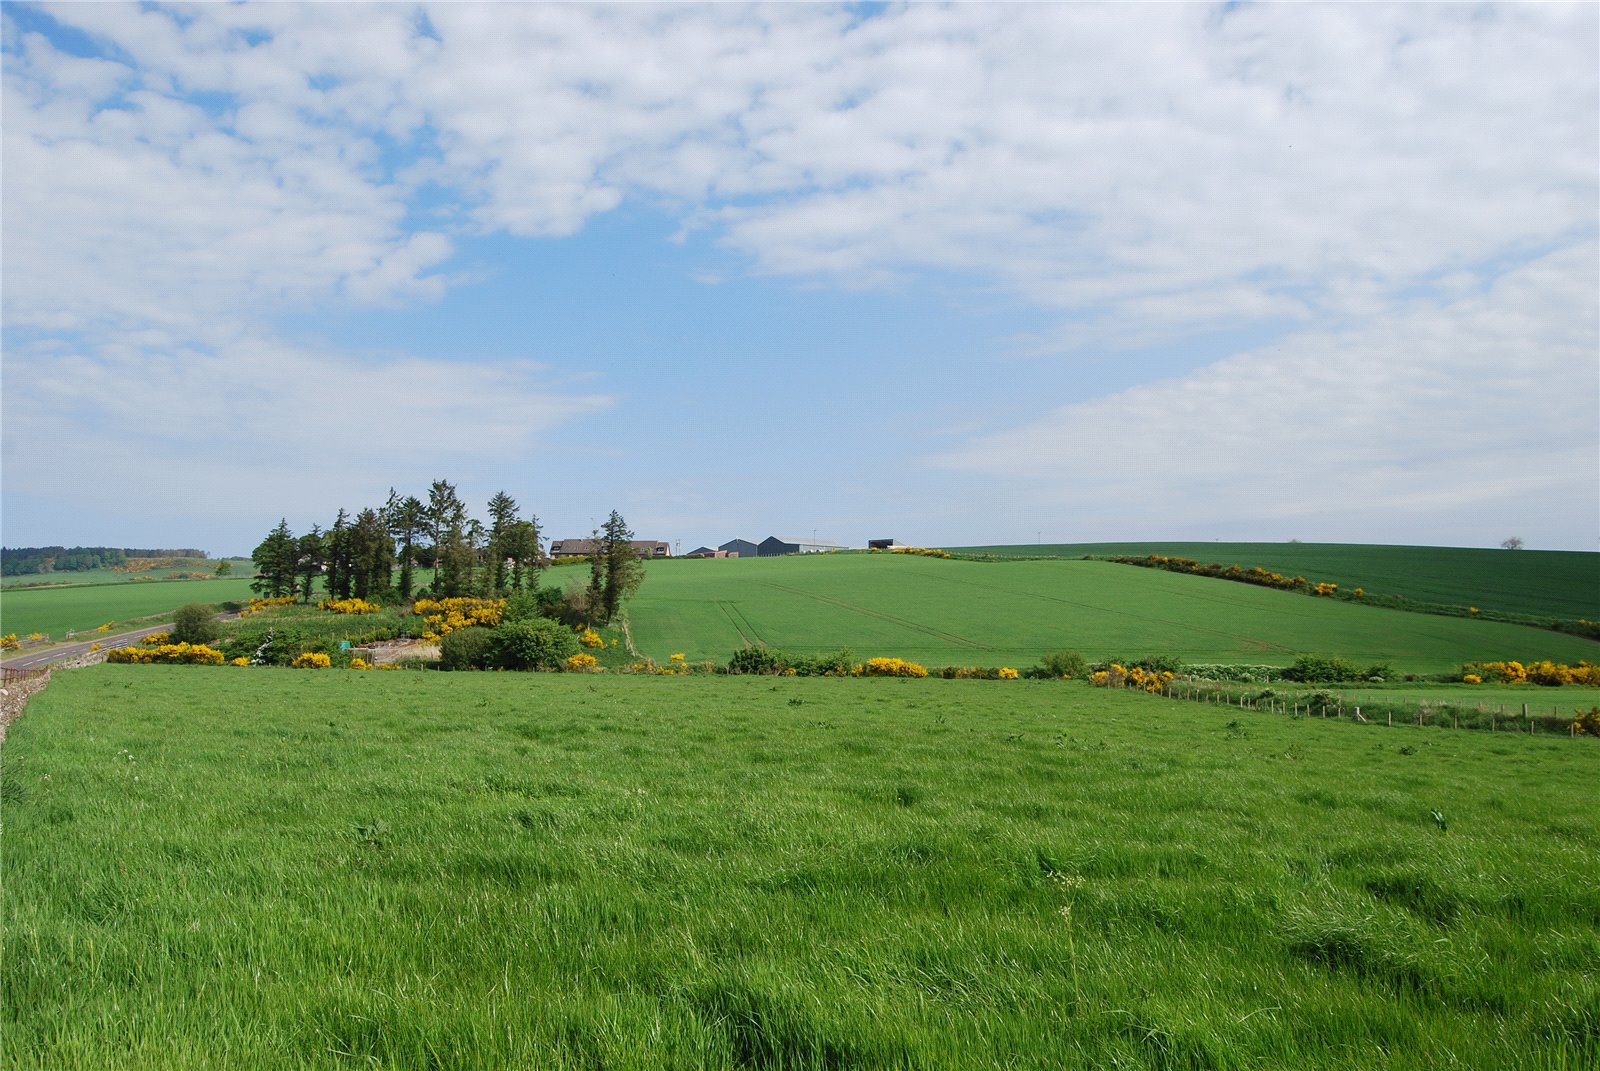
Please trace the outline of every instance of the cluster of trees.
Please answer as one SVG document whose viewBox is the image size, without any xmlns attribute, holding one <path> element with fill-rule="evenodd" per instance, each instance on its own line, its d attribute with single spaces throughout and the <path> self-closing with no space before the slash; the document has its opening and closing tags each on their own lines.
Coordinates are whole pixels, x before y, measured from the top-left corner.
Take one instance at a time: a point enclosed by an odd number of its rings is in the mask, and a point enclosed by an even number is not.
<svg viewBox="0 0 1600 1071">
<path fill-rule="evenodd" d="M 501 597 L 536 591 L 539 572 L 547 564 L 537 517 L 521 517 L 519 504 L 502 490 L 488 501 L 488 525 L 472 517 L 452 483 L 435 480 L 425 500 L 391 491 L 383 507 L 362 509 L 353 516 L 342 508 L 326 531 L 317 525 L 297 537 L 283 518 L 251 555 L 259 573 L 251 587 L 268 598 L 295 595 L 310 602 L 315 582 L 322 578 L 328 597 L 407 601 L 422 595 L 443 598 L 466 596 Z M 590 584 L 573 595 L 583 618 L 608 622 L 643 579 L 643 570 L 625 522 L 615 510 L 595 536 L 599 552 L 592 557 Z M 418 587 L 416 569 L 432 569 L 431 583 Z"/>
<path fill-rule="evenodd" d="M 60 571 L 84 571 L 121 565 L 134 558 L 183 558 L 206 559 L 206 551 L 192 548 L 142 549 L 130 548 L 49 546 L 38 547 L 0 548 L 0 573 L 6 576 L 30 575 Z"/>
</svg>

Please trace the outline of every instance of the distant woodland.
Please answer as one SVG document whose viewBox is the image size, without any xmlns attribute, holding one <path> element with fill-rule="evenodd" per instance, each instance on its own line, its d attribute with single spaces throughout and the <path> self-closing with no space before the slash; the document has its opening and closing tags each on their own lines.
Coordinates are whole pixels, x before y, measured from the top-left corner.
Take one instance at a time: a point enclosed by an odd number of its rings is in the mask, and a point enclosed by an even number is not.
<svg viewBox="0 0 1600 1071">
<path fill-rule="evenodd" d="M 121 566 L 134 559 L 169 558 L 207 559 L 206 551 L 193 548 L 153 548 L 71 547 L 38 547 L 0 548 L 0 575 L 14 576 L 62 572 L 73 572 Z"/>
</svg>

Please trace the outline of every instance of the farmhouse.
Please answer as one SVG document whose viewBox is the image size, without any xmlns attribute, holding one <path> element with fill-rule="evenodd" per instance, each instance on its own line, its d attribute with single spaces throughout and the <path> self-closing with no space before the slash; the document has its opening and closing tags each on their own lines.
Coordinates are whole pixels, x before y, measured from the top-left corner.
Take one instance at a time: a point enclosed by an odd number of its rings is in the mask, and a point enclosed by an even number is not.
<svg viewBox="0 0 1600 1071">
<path fill-rule="evenodd" d="M 779 556 L 793 554 L 818 553 L 845 549 L 836 545 L 800 540 L 784 540 L 773 535 L 758 545 L 757 552 L 758 556 Z"/>
<path fill-rule="evenodd" d="M 759 553 L 757 544 L 743 539 L 734 539 L 720 545 L 717 549 L 724 552 L 730 557 L 755 557 Z"/>
<path fill-rule="evenodd" d="M 550 557 L 555 560 L 589 555 L 595 553 L 596 543 L 593 539 L 567 539 L 553 541 L 550 545 Z M 664 541 L 642 540 L 631 540 L 631 545 L 641 558 L 666 558 L 671 556 L 670 545 Z"/>
</svg>

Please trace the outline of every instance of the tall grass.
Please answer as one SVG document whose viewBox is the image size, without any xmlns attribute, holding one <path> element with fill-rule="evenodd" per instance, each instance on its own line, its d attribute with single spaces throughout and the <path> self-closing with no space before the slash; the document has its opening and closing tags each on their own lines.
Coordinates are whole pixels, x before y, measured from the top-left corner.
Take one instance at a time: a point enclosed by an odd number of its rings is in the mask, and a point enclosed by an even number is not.
<svg viewBox="0 0 1600 1071">
<path fill-rule="evenodd" d="M 1580 742 L 1448 733 L 1379 734 L 1048 682 L 1015 682 L 393 674 L 109 666 L 60 674 L 7 736 L 1 773 L 5 876 L 2 1062 L 9 1068 L 1307 1067 L 1590 1067 L 1600 1058 L 1600 891 L 1594 883 L 1593 748 Z"/>
</svg>

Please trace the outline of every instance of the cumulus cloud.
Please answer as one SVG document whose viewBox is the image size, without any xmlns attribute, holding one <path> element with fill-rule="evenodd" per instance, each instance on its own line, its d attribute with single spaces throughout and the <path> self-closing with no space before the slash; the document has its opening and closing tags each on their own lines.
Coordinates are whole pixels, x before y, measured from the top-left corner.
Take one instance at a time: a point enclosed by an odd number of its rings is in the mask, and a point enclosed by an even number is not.
<svg viewBox="0 0 1600 1071">
<path fill-rule="evenodd" d="M 1002 456 L 1056 479 L 1097 480 L 1079 460 L 1100 454 L 1157 470 L 1198 443 L 1219 489 L 1242 479 L 1241 459 L 1270 448 L 1289 472 L 1317 471 L 1329 503 L 1481 505 L 1504 458 L 1536 459 L 1489 419 L 1488 398 L 1526 418 L 1552 403 L 1569 433 L 1539 439 L 1545 471 L 1592 474 L 1593 414 L 1540 396 L 1539 376 L 1585 377 L 1593 369 L 1593 300 L 1569 284 L 1592 275 L 1600 136 L 1594 5 L 902 5 L 871 11 L 820 5 L 107 5 L 12 6 L 5 14 L 3 244 L 8 488 L 16 483 L 13 427 L 93 439 L 87 414 L 154 443 L 177 411 L 129 377 L 166 385 L 191 400 L 182 412 L 233 414 L 212 429 L 224 446 L 258 435 L 246 396 L 212 396 L 175 370 L 180 360 L 218 380 L 284 381 L 323 372 L 429 384 L 435 404 L 473 408 L 492 394 L 528 409 L 521 429 L 546 430 L 601 403 L 580 392 L 531 383 L 525 366 L 466 360 L 449 366 L 323 353 L 278 337 L 281 318 L 329 309 L 426 305 L 482 277 L 457 255 L 476 236 L 568 237 L 631 201 L 665 212 L 733 254 L 696 274 L 722 280 L 738 270 L 859 288 L 936 279 L 996 290 L 1060 323 L 1030 326 L 1025 348 L 1040 358 L 1072 358 L 1268 324 L 1293 335 L 1175 381 L 1064 409 L 991 434 L 942 459 L 946 470 L 1003 472 Z M 1261 508 L 1316 515 L 1316 502 L 1285 474 Z M 92 42 L 87 48 L 33 28 L 51 19 Z M 1318 421 L 1286 413 L 1337 399 Z"/>
<path fill-rule="evenodd" d="M 1600 474 L 1600 421 L 1594 402 L 1600 391 L 1600 281 L 1595 244 L 1541 257 L 1473 293 L 1446 300 L 1417 300 L 1346 331 L 1306 331 L 1268 349 L 1239 354 L 1179 378 L 1137 386 L 1117 394 L 1060 407 L 1037 421 L 980 436 L 929 460 L 934 467 L 980 474 L 1010 495 L 1029 494 L 1084 512 L 1097 503 L 1116 502 L 1122 538 L 1130 531 L 1244 534 L 1252 524 L 1284 536 L 1360 540 L 1362 532 L 1402 533 L 1424 517 L 1457 524 L 1460 541 L 1494 542 L 1494 531 L 1543 516 L 1542 545 L 1584 545 L 1591 539 Z"/>
</svg>

